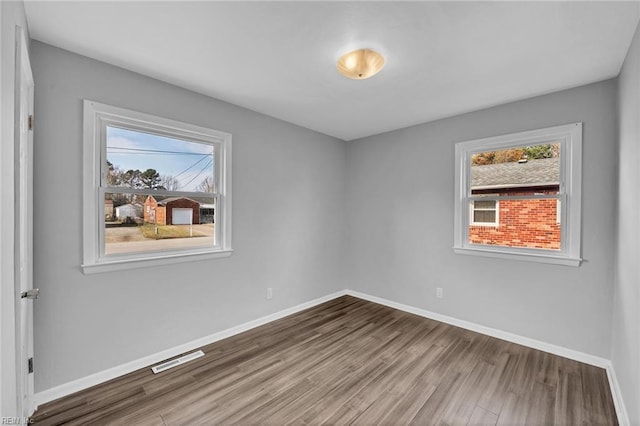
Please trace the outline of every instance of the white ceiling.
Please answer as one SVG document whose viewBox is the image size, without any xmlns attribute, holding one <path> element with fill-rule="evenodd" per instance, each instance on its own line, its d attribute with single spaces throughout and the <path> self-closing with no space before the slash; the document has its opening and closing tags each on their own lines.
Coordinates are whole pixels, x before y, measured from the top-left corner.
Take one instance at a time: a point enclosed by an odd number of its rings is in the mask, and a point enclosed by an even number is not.
<svg viewBox="0 0 640 426">
<path fill-rule="evenodd" d="M 333 136 L 349 140 L 617 76 L 639 20 L 640 2 L 261 2 L 88 2 L 28 1 L 25 5 L 31 36 L 35 39 L 137 72 Z M 341 53 L 361 47 L 374 48 L 385 55 L 387 63 L 379 75 L 364 81 L 348 80 L 337 73 L 335 64 Z"/>
</svg>

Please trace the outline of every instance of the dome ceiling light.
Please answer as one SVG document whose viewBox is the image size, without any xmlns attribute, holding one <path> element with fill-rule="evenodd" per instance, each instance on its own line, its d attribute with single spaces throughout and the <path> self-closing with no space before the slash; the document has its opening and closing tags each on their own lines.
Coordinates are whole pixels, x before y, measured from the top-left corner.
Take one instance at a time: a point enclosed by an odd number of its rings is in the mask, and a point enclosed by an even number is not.
<svg viewBox="0 0 640 426">
<path fill-rule="evenodd" d="M 384 57 L 376 51 L 369 49 L 360 49 L 346 53 L 337 61 L 337 68 L 340 73 L 346 77 L 353 79 L 360 80 L 366 79 L 371 77 L 378 73 L 383 67 L 385 63 Z"/>
</svg>

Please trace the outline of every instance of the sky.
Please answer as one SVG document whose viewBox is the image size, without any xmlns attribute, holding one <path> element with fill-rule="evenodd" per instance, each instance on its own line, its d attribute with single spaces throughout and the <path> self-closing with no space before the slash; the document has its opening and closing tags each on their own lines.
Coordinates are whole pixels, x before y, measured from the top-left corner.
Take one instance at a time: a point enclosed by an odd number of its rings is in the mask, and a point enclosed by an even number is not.
<svg viewBox="0 0 640 426">
<path fill-rule="evenodd" d="M 171 175 L 179 181 L 179 191 L 195 191 L 196 186 L 202 182 L 206 177 L 213 177 L 214 161 L 212 145 L 176 139 L 147 133 L 107 126 L 107 160 L 124 171 L 135 169 L 143 171 L 150 168 L 154 169 L 162 175 Z"/>
</svg>

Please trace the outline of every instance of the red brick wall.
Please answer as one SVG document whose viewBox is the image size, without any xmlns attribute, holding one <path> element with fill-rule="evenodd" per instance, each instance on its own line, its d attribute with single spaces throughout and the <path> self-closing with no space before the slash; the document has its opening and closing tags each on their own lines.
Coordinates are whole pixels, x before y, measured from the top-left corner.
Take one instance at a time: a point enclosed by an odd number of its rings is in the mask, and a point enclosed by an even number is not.
<svg viewBox="0 0 640 426">
<path fill-rule="evenodd" d="M 162 206 L 157 206 L 155 212 L 155 216 L 156 222 L 154 222 L 158 225 L 165 225 L 167 224 L 166 217 L 166 207 Z"/>
<path fill-rule="evenodd" d="M 513 247 L 522 247 L 548 249 L 560 249 L 560 225 L 557 221 L 557 199 L 537 199 L 535 200 L 499 200 L 499 221 L 498 226 L 481 226 L 473 225 L 469 227 L 469 242 L 476 244 L 499 245 Z"/>
<path fill-rule="evenodd" d="M 172 224 L 172 208 L 189 208 L 193 209 L 192 223 L 196 224 L 200 223 L 199 207 L 199 203 L 188 199 L 182 198 L 177 200 L 168 202 L 166 205 L 166 224 Z"/>
<path fill-rule="evenodd" d="M 154 197 L 152 196 L 148 196 L 145 201 L 143 209 L 144 221 L 146 223 L 156 223 L 153 219 L 151 211 L 156 209 L 157 205 L 157 203 Z"/>
<path fill-rule="evenodd" d="M 172 208 L 189 208 L 193 209 L 193 223 L 196 224 L 200 223 L 200 214 L 199 203 L 188 199 L 183 198 L 168 202 L 166 206 L 158 206 L 157 202 L 153 196 L 148 196 L 144 204 L 144 221 L 147 223 L 155 223 L 159 225 L 166 225 L 172 223 Z M 153 211 L 155 211 L 155 219 L 153 216 Z"/>
</svg>

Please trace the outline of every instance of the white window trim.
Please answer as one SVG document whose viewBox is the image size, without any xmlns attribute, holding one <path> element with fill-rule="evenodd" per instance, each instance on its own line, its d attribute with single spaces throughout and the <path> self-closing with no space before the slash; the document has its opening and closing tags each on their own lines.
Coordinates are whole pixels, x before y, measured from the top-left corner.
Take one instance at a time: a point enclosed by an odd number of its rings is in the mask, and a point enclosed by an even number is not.
<svg viewBox="0 0 640 426">
<path fill-rule="evenodd" d="M 505 259 L 512 259 L 573 266 L 579 266 L 581 262 L 581 219 L 582 147 L 582 122 L 564 125 L 456 143 L 455 148 L 455 163 L 454 252 L 460 254 L 484 256 Z M 560 226 L 562 238 L 560 251 L 475 244 L 469 243 L 469 219 L 470 209 L 466 206 L 471 199 L 470 182 L 470 172 L 471 156 L 477 152 L 498 150 L 518 146 L 537 145 L 559 141 L 561 151 L 560 190 L 558 195 L 543 195 L 524 197 L 525 198 L 556 198 L 562 203 Z M 483 197 L 487 199 L 497 199 L 500 197 Z"/>
<path fill-rule="evenodd" d="M 500 200 L 495 200 L 496 204 L 494 209 L 484 209 L 482 208 L 476 209 L 473 201 L 469 203 L 470 213 L 469 211 L 470 217 L 470 225 L 472 226 L 499 227 L 499 210 Z M 495 222 L 474 222 L 474 211 L 480 211 L 495 211 Z"/>
<path fill-rule="evenodd" d="M 83 262 L 81 266 L 84 273 L 94 273 L 217 258 L 230 256 L 232 252 L 231 239 L 232 226 L 231 221 L 231 167 L 232 143 L 231 134 L 198 126 L 95 102 L 85 99 L 84 104 L 83 177 Z M 216 247 L 152 252 L 143 252 L 120 256 L 104 256 L 102 245 L 104 238 L 104 200 L 101 196 L 102 166 L 106 152 L 104 133 L 107 125 L 117 125 L 168 136 L 210 143 L 216 147 L 216 169 L 218 183 L 216 223 Z M 153 192 L 162 195 L 164 191 Z M 174 195 L 180 192 L 169 192 Z"/>
</svg>

